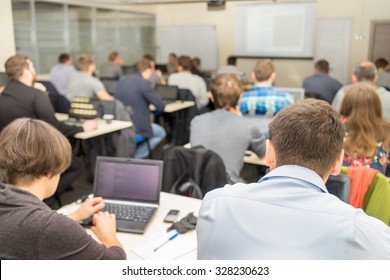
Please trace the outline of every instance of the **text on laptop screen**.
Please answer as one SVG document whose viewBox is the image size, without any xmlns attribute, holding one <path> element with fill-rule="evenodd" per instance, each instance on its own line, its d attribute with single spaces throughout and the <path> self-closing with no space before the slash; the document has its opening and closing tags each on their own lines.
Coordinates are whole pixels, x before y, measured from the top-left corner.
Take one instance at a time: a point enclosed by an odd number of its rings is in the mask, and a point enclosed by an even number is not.
<svg viewBox="0 0 390 280">
<path fill-rule="evenodd" d="M 120 162 L 98 161 L 97 178 L 95 193 L 95 196 L 101 196 L 108 199 L 113 198 L 118 199 L 153 203 L 158 201 L 160 186 L 159 181 L 161 169 L 158 165 L 137 164 L 133 163 Z"/>
</svg>

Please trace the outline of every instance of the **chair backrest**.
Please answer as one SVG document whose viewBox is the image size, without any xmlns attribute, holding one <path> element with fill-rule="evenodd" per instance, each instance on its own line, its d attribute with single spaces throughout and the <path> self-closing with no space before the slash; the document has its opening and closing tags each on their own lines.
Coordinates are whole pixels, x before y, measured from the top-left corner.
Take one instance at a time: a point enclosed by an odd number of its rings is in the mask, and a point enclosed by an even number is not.
<svg viewBox="0 0 390 280">
<path fill-rule="evenodd" d="M 46 88 L 49 94 L 48 95 L 55 112 L 68 114 L 69 113 L 70 103 L 68 99 L 64 96 L 59 93 L 53 84 L 49 81 L 37 81 L 43 84 Z"/>
<path fill-rule="evenodd" d="M 350 179 L 348 176 L 339 174 L 341 175 L 333 176 L 331 174 L 326 184 L 326 186 L 328 190 L 328 192 L 336 196 L 341 200 L 349 204 L 350 198 Z"/>
<path fill-rule="evenodd" d="M 313 92 L 305 92 L 304 97 L 305 99 L 310 98 L 312 98 L 320 100 L 327 101 L 321 94 Z"/>
<path fill-rule="evenodd" d="M 180 121 L 183 126 L 183 133 L 181 139 L 178 139 L 178 145 L 183 145 L 189 142 L 190 132 L 190 124 L 192 120 L 199 112 L 198 112 L 196 104 L 193 106 L 185 110 L 185 119 Z M 192 101 L 196 102 L 195 98 L 190 90 L 186 89 L 179 88 L 178 93 L 178 100 L 187 101 Z"/>
<path fill-rule="evenodd" d="M 180 189 L 184 189 L 188 186 L 193 187 L 199 186 L 202 196 L 203 196 L 209 191 L 216 188 L 223 187 L 227 182 L 226 170 L 223 162 L 219 155 L 200 146 L 189 149 L 181 146 L 178 146 L 165 150 L 163 155 L 164 165 L 163 186 L 162 190 L 167 192 L 171 191 L 180 194 Z M 172 191 L 172 186 L 177 186 L 173 189 Z"/>
<path fill-rule="evenodd" d="M 119 80 L 118 79 L 118 78 L 101 77 L 100 79 L 107 91 L 109 93 L 113 96 L 115 96 L 117 85 Z"/>
</svg>

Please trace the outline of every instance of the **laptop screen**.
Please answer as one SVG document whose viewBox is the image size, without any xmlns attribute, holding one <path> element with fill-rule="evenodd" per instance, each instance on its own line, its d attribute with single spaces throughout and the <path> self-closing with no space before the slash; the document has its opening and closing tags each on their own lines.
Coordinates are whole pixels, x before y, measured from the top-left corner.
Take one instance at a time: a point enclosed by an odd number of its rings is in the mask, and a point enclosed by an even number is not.
<svg viewBox="0 0 390 280">
<path fill-rule="evenodd" d="M 162 162 L 154 160 L 142 160 L 119 158 L 97 157 L 96 167 L 94 195 L 97 196 L 101 196 L 105 199 L 118 200 L 136 202 L 141 202 L 158 204 L 162 180 Z"/>
<path fill-rule="evenodd" d="M 178 88 L 177 86 L 161 85 L 157 85 L 156 90 L 158 94 L 162 100 L 177 100 L 178 98 Z"/>
</svg>

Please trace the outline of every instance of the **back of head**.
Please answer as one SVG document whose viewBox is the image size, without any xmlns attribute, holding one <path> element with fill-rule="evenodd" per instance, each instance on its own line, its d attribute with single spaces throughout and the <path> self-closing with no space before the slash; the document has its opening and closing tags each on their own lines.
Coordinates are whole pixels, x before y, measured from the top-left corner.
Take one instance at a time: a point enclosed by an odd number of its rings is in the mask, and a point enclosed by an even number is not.
<svg viewBox="0 0 390 280">
<path fill-rule="evenodd" d="M 182 67 L 184 71 L 190 71 L 191 69 L 191 58 L 188 56 L 180 56 L 178 60 L 178 65 Z"/>
<path fill-rule="evenodd" d="M 0 182 L 16 185 L 28 185 L 43 176 L 53 176 L 61 173 L 69 166 L 71 159 L 71 148 L 67 139 L 56 129 L 47 123 L 36 119 L 21 118 L 14 121 L 4 128 L 0 134 Z"/>
<path fill-rule="evenodd" d="M 110 53 L 108 57 L 109 61 L 114 62 L 119 55 L 119 53 L 115 51 L 114 51 Z"/>
<path fill-rule="evenodd" d="M 327 102 L 310 98 L 298 102 L 285 108 L 278 113 L 269 125 L 269 138 L 274 147 L 277 167 L 284 165 L 296 165 L 308 168 L 314 171 L 323 178 L 326 175 L 330 172 L 341 153 L 344 134 L 344 129 L 338 114 Z"/>
<path fill-rule="evenodd" d="M 65 63 L 70 60 L 70 55 L 66 53 L 61 53 L 58 58 L 58 62 L 61 63 Z"/>
<path fill-rule="evenodd" d="M 145 58 L 141 58 L 143 59 L 138 60 L 136 64 L 137 70 L 140 72 L 138 73 L 142 73 L 146 70 L 151 68 L 151 64 L 149 60 Z"/>
<path fill-rule="evenodd" d="M 194 69 L 199 69 L 201 65 L 201 61 L 200 58 L 196 57 L 194 57 L 191 61 L 192 67 L 196 68 Z"/>
<path fill-rule="evenodd" d="M 30 59 L 26 56 L 22 55 L 16 55 L 11 57 L 6 61 L 5 66 L 5 70 L 9 78 L 14 80 L 18 80 L 23 74 L 24 69 L 29 69 L 29 63 L 26 61 Z"/>
<path fill-rule="evenodd" d="M 317 71 L 321 73 L 329 73 L 329 65 L 328 61 L 321 59 L 323 60 L 318 60 L 315 64 L 314 66 Z"/>
<path fill-rule="evenodd" d="M 236 64 L 236 57 L 232 56 L 229 56 L 227 59 L 227 63 L 228 65 L 232 65 L 235 66 Z"/>
<path fill-rule="evenodd" d="M 377 67 L 378 71 L 379 69 L 384 70 L 387 68 L 388 68 L 389 64 L 389 63 L 386 59 L 382 58 L 378 58 L 375 62 L 375 66 Z"/>
<path fill-rule="evenodd" d="M 242 92 L 242 84 L 235 74 L 229 73 L 225 73 L 227 74 L 222 74 L 218 75 L 213 79 L 211 84 L 211 88 L 210 88 L 214 98 L 214 104 L 216 108 L 220 109 L 224 109 L 228 110 L 237 106 L 240 96 Z"/>
<path fill-rule="evenodd" d="M 377 70 L 375 65 L 372 62 L 368 61 L 363 61 L 355 68 L 354 73 L 353 73 L 357 80 L 360 81 L 368 81 L 372 82 L 374 81 L 377 74 Z"/>
<path fill-rule="evenodd" d="M 145 59 L 149 60 L 150 62 L 154 62 L 155 60 L 153 56 L 149 54 L 146 54 L 142 57 Z"/>
<path fill-rule="evenodd" d="M 81 71 L 87 71 L 89 69 L 90 65 L 93 65 L 95 63 L 94 58 L 91 54 L 82 54 L 78 59 L 78 66 Z"/>
<path fill-rule="evenodd" d="M 256 79 L 258 83 L 259 82 L 267 81 L 275 71 L 275 69 L 274 65 L 272 61 L 268 59 L 264 60 L 262 60 L 257 62 L 253 70 Z"/>
<path fill-rule="evenodd" d="M 372 157 L 376 153 L 377 147 L 377 143 L 383 141 L 385 150 L 388 150 L 390 146 L 389 140 L 390 136 L 390 125 L 387 121 L 383 119 L 382 107 L 379 95 L 373 87 L 364 83 L 352 84 L 346 93 L 341 105 L 340 114 L 346 119 L 345 123 L 348 130 L 348 136 L 345 140 L 344 145 L 344 149 L 348 155 L 352 155 L 356 153 L 360 156 Z"/>
</svg>

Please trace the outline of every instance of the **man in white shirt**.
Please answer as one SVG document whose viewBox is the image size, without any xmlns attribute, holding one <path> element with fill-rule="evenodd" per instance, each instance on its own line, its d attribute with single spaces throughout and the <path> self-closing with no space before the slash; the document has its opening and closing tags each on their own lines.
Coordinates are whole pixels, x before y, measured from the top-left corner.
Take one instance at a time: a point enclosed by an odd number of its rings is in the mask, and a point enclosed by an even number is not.
<svg viewBox="0 0 390 280">
<path fill-rule="evenodd" d="M 192 74 L 191 69 L 191 60 L 189 56 L 180 56 L 178 60 L 178 73 L 174 73 L 170 75 L 168 80 L 168 84 L 178 86 L 179 88 L 186 89 L 190 90 L 194 97 L 196 101 L 197 109 L 200 110 L 204 108 L 208 105 L 209 101 L 206 84 L 202 78 L 196 75 Z"/>
<path fill-rule="evenodd" d="M 342 165 L 344 153 L 342 149 L 344 133 L 344 129 L 338 114 L 327 102 L 313 99 L 306 99 L 285 108 L 278 113 L 270 124 L 266 152 L 266 162 L 271 171 L 257 183 L 247 184 L 240 183 L 208 192 L 203 200 L 199 215 L 197 227 L 198 249 L 198 259 L 390 259 L 390 228 L 381 221 L 367 215 L 360 209 L 356 209 L 328 193 L 325 183 L 330 175 L 338 174 Z"/>
</svg>

